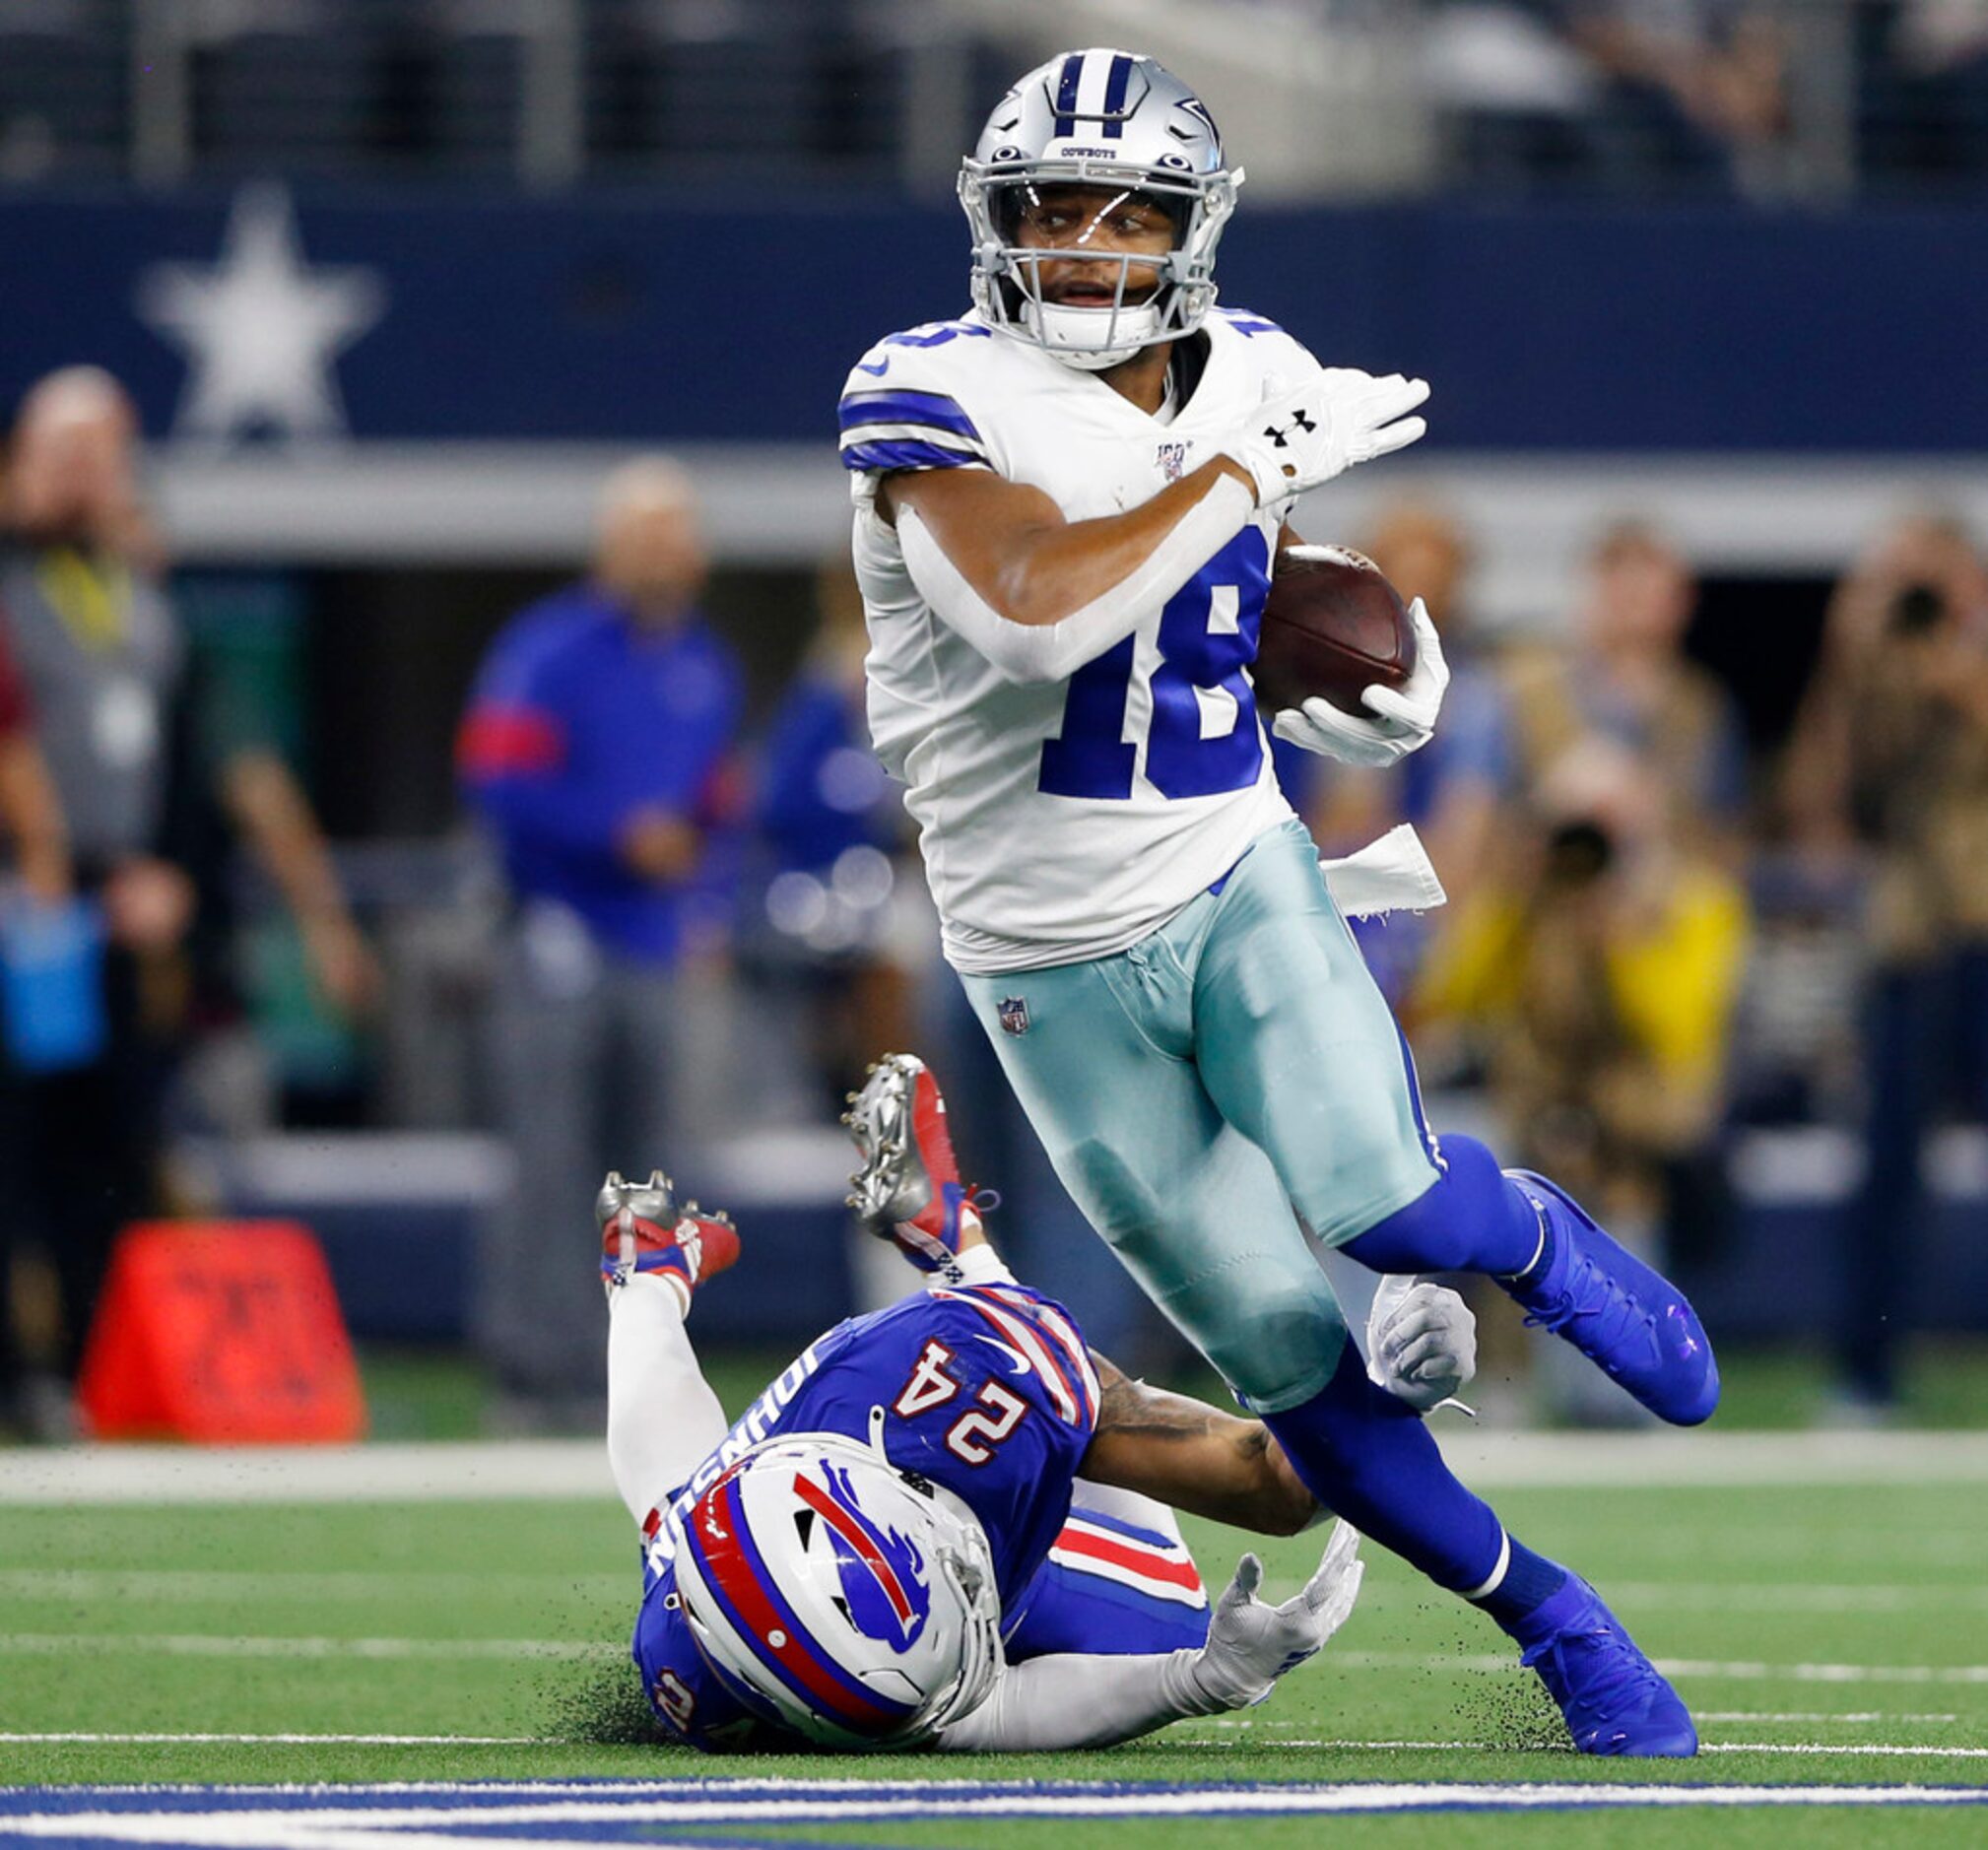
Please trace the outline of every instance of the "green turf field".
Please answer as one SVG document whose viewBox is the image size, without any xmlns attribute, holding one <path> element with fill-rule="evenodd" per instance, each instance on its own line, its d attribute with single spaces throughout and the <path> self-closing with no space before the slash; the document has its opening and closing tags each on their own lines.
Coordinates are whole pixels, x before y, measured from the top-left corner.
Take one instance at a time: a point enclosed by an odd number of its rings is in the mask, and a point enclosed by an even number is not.
<svg viewBox="0 0 1988 1850">
<path fill-rule="evenodd" d="M 0 1508 L 0 1783 L 667 1778 L 742 1770 L 650 1744 L 624 1649 L 636 1578 L 633 1544 L 620 1506 L 607 1500 Z M 1559 1724 L 1486 1619 L 1430 1592 L 1390 1556 L 1373 1559 L 1360 1609 L 1333 1647 L 1248 1715 L 1190 1723 L 1117 1752 L 971 1762 L 908 1758 L 750 1762 L 754 1777 L 839 1775 L 1162 1781 L 1679 1781 L 1772 1785 L 1981 1785 L 1988 1780 L 1988 1486 L 1967 1483 L 1509 1489 L 1496 1499 L 1515 1531 L 1587 1569 L 1698 1711 L 1709 1751 L 1694 1764 L 1595 1762 L 1555 1748 Z M 1655 1843 L 1981 1842 L 1988 1834 L 1983 1812 L 1804 1810 L 1442 1817 L 1443 1842 Z M 1323 1827 L 1374 1844 L 1428 1840 L 1432 1818 L 1073 1819 L 1054 1828 L 1073 1849 L 1235 1840 L 1270 1846 L 1311 1841 Z M 970 1818 L 759 1826 L 750 1840 L 972 1844 L 1033 1840 L 1039 1825 Z M 455 1737 L 420 1744 L 185 1740 L 197 1734 Z M 1242 1545 L 1232 1534 L 1198 1525 L 1190 1537 L 1212 1580 Z M 1269 1544 L 1272 1575 L 1293 1588 L 1316 1543 Z M 60 1733 L 127 1739 L 22 1740 Z"/>
</svg>

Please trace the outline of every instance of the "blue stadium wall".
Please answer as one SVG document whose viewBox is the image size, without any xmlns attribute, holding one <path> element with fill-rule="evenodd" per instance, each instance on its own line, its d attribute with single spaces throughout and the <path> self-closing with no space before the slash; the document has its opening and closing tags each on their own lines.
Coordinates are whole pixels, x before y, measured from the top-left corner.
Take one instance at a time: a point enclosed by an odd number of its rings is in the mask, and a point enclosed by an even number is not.
<svg viewBox="0 0 1988 1850">
<path fill-rule="evenodd" d="M 1331 362 L 1425 373 L 1437 386 L 1429 445 L 1454 451 L 1952 453 L 1988 450 L 1988 209 L 1790 212 L 1415 206 L 1334 211 L 1243 210 L 1223 253 L 1225 297 L 1282 321 Z M 549 202 L 381 199 L 303 193 L 298 207 L 306 263 L 372 267 L 387 290 L 386 313 L 337 363 L 355 436 L 378 439 L 819 441 L 846 367 L 879 334 L 963 306 L 964 226 L 951 208 L 860 205 L 667 207 L 592 196 Z M 151 203 L 96 195 L 0 201 L 0 406 L 43 369 L 85 358 L 110 366 L 136 387 L 150 434 L 166 432 L 183 378 L 183 360 L 136 315 L 139 277 L 155 262 L 214 263 L 231 200 L 228 194 Z"/>
</svg>

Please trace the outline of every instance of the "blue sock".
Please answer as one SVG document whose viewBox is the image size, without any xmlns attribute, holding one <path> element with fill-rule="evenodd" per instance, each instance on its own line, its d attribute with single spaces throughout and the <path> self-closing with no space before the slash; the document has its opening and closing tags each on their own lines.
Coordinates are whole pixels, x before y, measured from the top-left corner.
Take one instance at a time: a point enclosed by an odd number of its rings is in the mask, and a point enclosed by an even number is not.
<svg viewBox="0 0 1988 1850">
<path fill-rule="evenodd" d="M 1434 1184 L 1416 1200 L 1343 1245 L 1343 1250 L 1376 1272 L 1395 1273 L 1469 1271 L 1507 1277 L 1526 1271 L 1542 1253 L 1542 1220 L 1527 1195 L 1500 1171 L 1494 1155 L 1477 1139 L 1447 1135 L 1440 1142 L 1446 1166 Z"/>
<path fill-rule="evenodd" d="M 1299 1407 L 1262 1417 L 1306 1486 L 1323 1505 L 1449 1590 L 1464 1593 L 1483 1585 L 1495 1571 L 1505 1537 L 1496 1515 L 1451 1474 L 1418 1413 L 1368 1380 L 1356 1346 L 1349 1339 L 1335 1374 L 1322 1392 Z"/>
<path fill-rule="evenodd" d="M 1529 1617 L 1566 1582 L 1566 1569 L 1514 1540 L 1510 1542 L 1510 1557 L 1505 1574 L 1495 1590 L 1475 1602 L 1508 1631 Z"/>
</svg>

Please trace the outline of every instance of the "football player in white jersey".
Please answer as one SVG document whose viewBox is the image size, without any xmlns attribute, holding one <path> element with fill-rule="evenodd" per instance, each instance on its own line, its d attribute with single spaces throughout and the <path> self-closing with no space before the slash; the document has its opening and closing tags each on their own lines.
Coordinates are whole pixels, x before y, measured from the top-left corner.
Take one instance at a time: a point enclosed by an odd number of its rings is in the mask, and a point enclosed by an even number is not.
<svg viewBox="0 0 1988 1850">
<path fill-rule="evenodd" d="M 1095 48 L 1061 55 L 1024 77 L 995 109 L 959 184 L 973 237 L 971 312 L 882 339 L 851 371 L 838 412 L 870 634 L 870 717 L 877 750 L 906 786 L 951 960 L 1064 1183 L 1139 1282 L 1271 1428 L 1318 1499 L 1492 1616 L 1523 1648 L 1588 1752 L 1684 1755 L 1697 1749 L 1690 1713 L 1583 1579 L 1523 1546 L 1447 1471 L 1432 1440 L 1367 1380 L 1304 1229 L 1377 1272 L 1481 1271 L 1666 1420 L 1695 1424 L 1717 1404 L 1718 1376 L 1703 1330 L 1682 1292 L 1608 1237 L 1561 1189 L 1425 1125 L 1406 1047 L 1324 885 L 1314 847 L 1277 789 L 1249 674 L 1264 602 L 1293 497 L 1423 435 L 1423 381 L 1324 366 L 1270 320 L 1216 305 L 1215 253 L 1239 185 L 1206 105 L 1153 59 Z M 1384 764 L 1427 740 L 1447 679 L 1436 631 L 1418 605 L 1419 667 L 1401 691 L 1367 690 L 1368 718 L 1314 700 L 1268 718 L 1277 735 L 1335 758 Z"/>
</svg>

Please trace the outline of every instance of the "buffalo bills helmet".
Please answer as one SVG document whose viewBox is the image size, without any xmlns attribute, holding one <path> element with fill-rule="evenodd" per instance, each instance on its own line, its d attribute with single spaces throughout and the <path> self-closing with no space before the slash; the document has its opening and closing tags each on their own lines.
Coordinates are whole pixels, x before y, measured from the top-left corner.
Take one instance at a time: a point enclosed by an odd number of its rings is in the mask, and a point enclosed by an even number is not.
<svg viewBox="0 0 1988 1850">
<path fill-rule="evenodd" d="M 1144 347 L 1181 337 L 1199 327 L 1217 298 L 1213 276 L 1217 247 L 1244 174 L 1226 166 L 1214 116 L 1187 86 L 1152 58 L 1105 47 L 1062 53 L 1026 75 L 993 110 L 974 151 L 963 161 L 958 190 L 974 238 L 972 297 L 984 319 L 1006 333 L 1040 347 L 1067 364 L 1092 371 L 1119 363 Z M 1174 246 L 1159 264 L 1159 284 L 1142 299 L 1131 301 L 1133 270 L 1150 274 L 1154 259 L 1120 255 L 1114 299 L 1106 306 L 1060 305 L 1044 298 L 1039 265 L 1069 253 L 1026 247 L 1016 237 L 1022 210 L 1040 188 L 1059 185 L 1103 187 L 1158 203 L 1174 223 Z"/>
<path fill-rule="evenodd" d="M 1000 1664 L 1000 1606 L 988 1538 L 961 1500 L 890 1464 L 879 1449 L 837 1434 L 770 1438 L 745 1453 L 686 1512 L 674 1556 L 679 1598 L 698 1648 L 723 1683 L 752 1711 L 822 1744 L 844 1748 L 882 1748 L 917 1742 L 979 1705 Z"/>
</svg>

